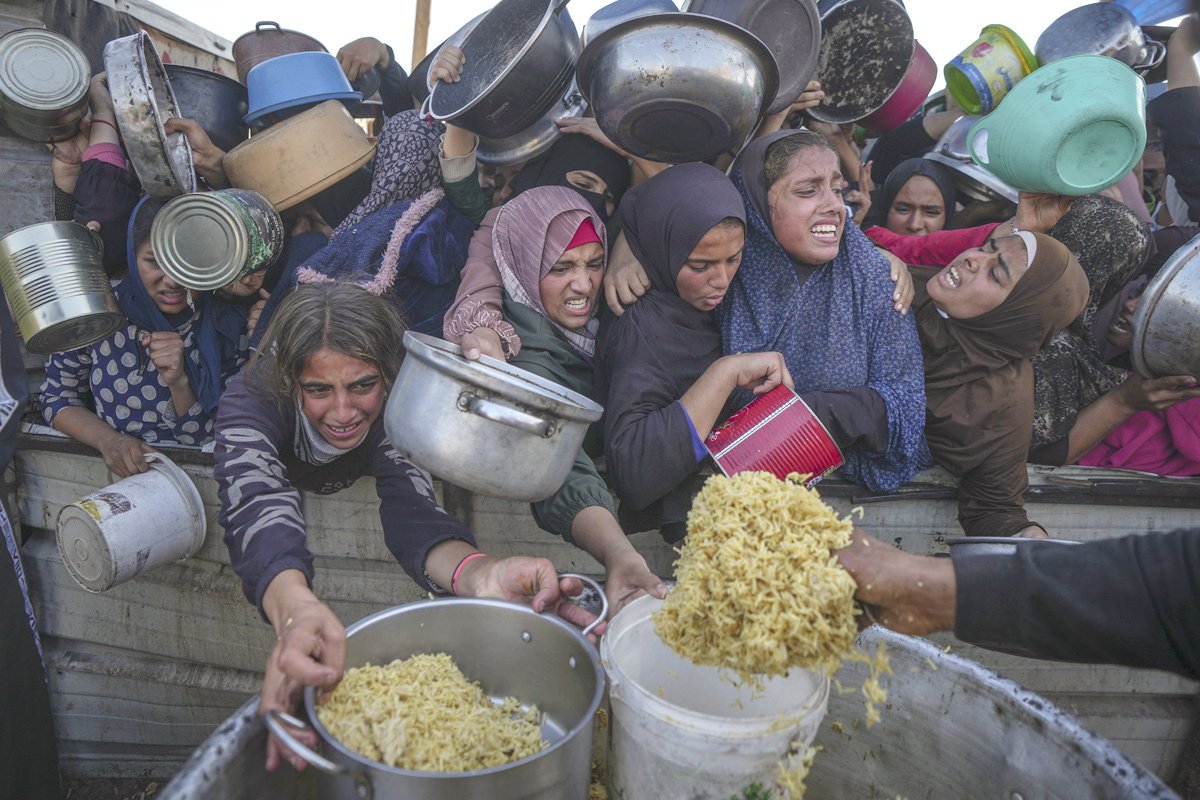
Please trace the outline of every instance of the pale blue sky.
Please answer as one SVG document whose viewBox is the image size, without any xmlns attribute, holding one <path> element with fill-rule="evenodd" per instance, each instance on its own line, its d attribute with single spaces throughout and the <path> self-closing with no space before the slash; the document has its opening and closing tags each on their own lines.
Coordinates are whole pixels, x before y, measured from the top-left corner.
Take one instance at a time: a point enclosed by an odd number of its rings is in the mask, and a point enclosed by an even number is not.
<svg viewBox="0 0 1200 800">
<path fill-rule="evenodd" d="M 153 0 L 160 5 L 230 40 L 253 28 L 257 20 L 274 20 L 284 27 L 302 31 L 322 41 L 331 52 L 361 36 L 373 36 L 391 44 L 403 66 L 409 67 L 416 0 L 338 0 L 332 3 L 299 0 Z M 992 23 L 1003 23 L 1017 32 L 1031 48 L 1045 27 L 1064 12 L 1083 3 L 1079 0 L 1007 0 L 1003 3 L 975 2 L 950 3 L 946 0 L 906 0 L 918 38 L 940 67 L 973 41 L 982 27 Z M 433 0 L 429 44 L 432 48 L 479 13 L 494 5 L 495 0 Z M 571 0 L 567 8 L 579 29 L 593 12 L 612 0 Z"/>
</svg>

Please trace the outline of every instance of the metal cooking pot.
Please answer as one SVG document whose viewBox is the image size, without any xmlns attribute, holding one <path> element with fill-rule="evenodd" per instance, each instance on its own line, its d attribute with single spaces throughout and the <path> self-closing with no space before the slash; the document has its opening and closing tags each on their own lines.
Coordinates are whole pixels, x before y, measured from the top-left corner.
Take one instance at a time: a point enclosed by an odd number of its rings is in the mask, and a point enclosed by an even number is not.
<svg viewBox="0 0 1200 800">
<path fill-rule="evenodd" d="M 498 360 L 482 357 L 478 362 L 465 359 L 459 346 L 409 330 L 403 338 L 407 353 L 388 400 L 384 426 L 394 447 L 418 466 L 451 483 L 479 493 L 515 500 L 534 501 L 546 498 L 561 486 L 572 466 L 589 425 L 601 418 L 603 408 L 584 396 Z"/>
<path fill-rule="evenodd" d="M 877 134 L 890 132 L 906 122 L 924 103 L 929 92 L 936 80 L 938 72 L 937 67 L 932 58 L 919 42 L 914 41 L 914 51 L 912 61 L 901 84 L 879 109 L 861 120 L 859 124 L 867 130 Z"/>
<path fill-rule="evenodd" d="M 485 137 L 499 139 L 514 135 L 536 123 L 564 94 L 575 70 L 580 53 L 578 33 L 565 7 L 568 0 L 502 0 L 475 27 L 461 44 L 466 63 L 458 83 L 439 82 L 432 90 L 429 99 L 429 112 L 436 119 L 449 122 Z"/>
<path fill-rule="evenodd" d="M 627 20 L 658 13 L 672 13 L 680 10 L 673 0 L 617 0 L 597 10 L 585 23 L 581 36 L 581 44 L 585 49 L 590 41 L 609 28 Z"/>
<path fill-rule="evenodd" d="M 937 162 L 949 167 L 955 171 L 959 191 L 974 199 L 984 201 L 1004 199 L 1014 203 L 1018 202 L 1018 192 L 975 163 L 967 147 L 967 136 L 973 126 L 981 117 L 977 115 L 965 115 L 954 122 L 938 142 L 933 150 L 925 154 L 924 158 Z"/>
<path fill-rule="evenodd" d="M 803 112 L 814 120 L 832 123 L 856 122 L 878 110 L 903 82 L 913 58 L 914 38 L 912 23 L 903 5 L 895 0 L 822 0 L 818 4 L 821 21 L 821 45 L 816 77 L 826 95 L 817 106 Z"/>
<path fill-rule="evenodd" d="M 91 71 L 86 56 L 69 38 L 53 32 L 39 29 L 19 29 L 0 36 L 0 114 L 8 128 L 22 137 L 41 142 L 55 142 L 73 138 L 88 108 Z"/>
<path fill-rule="evenodd" d="M 254 30 L 239 36 L 232 46 L 232 55 L 235 63 L 239 81 L 244 83 L 251 69 L 264 61 L 282 55 L 300 52 L 327 52 L 326 47 L 313 37 L 296 31 L 284 29 L 275 21 L 259 21 Z"/>
<path fill-rule="evenodd" d="M 1179 375 L 1200 376 L 1200 264 L 1200 235 L 1173 254 L 1146 288 L 1132 320 L 1131 356 L 1136 371 L 1144 377 Z"/>
<path fill-rule="evenodd" d="M 556 123 L 559 119 L 582 116 L 587 111 L 587 105 L 573 78 L 564 97 L 549 110 L 546 115 L 528 128 L 513 136 L 502 139 L 492 139 L 480 137 L 475 155 L 480 163 L 498 167 L 508 166 L 537 158 L 547 152 L 562 135 Z"/>
<path fill-rule="evenodd" d="M 744 143 L 778 92 L 778 68 L 769 47 L 749 31 L 725 20 L 693 13 L 664 13 L 630 19 L 607 29 L 591 41 L 581 56 L 577 73 L 578 86 L 592 107 L 599 127 L 620 147 L 638 157 L 669 163 L 707 160 Z"/>
<path fill-rule="evenodd" d="M 198 68 L 174 64 L 164 66 L 182 116 L 196 121 L 205 131 L 214 145 L 227 152 L 249 138 L 250 132 L 242 118 L 248 113 L 248 97 L 246 87 L 237 81 L 214 72 Z"/>
<path fill-rule="evenodd" d="M 1165 45 L 1146 36 L 1133 13 L 1123 6 L 1112 2 L 1100 2 L 1074 8 L 1058 18 L 1048 26 L 1037 40 L 1035 52 L 1040 62 L 1046 64 L 1075 55 L 1103 55 L 1115 58 L 1143 75 L 1161 63 L 1166 53 Z"/>
<path fill-rule="evenodd" d="M 607 611 L 583 632 L 552 614 L 537 614 L 527 606 L 483 598 L 453 598 L 406 604 L 370 616 L 347 628 L 346 668 L 385 663 L 419 654 L 446 652 L 469 680 L 478 681 L 484 692 L 494 700 L 515 696 L 524 706 L 535 705 L 544 716 L 542 736 L 550 745 L 536 754 L 503 766 L 462 773 L 435 773 L 396 769 L 362 757 L 334 739 L 317 717 L 317 692 L 312 686 L 305 689 L 305 710 L 320 738 L 320 756 L 297 743 L 280 724 L 281 719 L 299 728 L 307 725 L 271 710 L 264 719 L 270 729 L 323 774 L 318 776 L 318 796 L 330 800 L 369 800 L 373 797 L 409 800 L 586 800 L 589 791 L 594 717 L 606 685 L 597 650 L 585 637 L 604 617 Z M 587 582 L 600 589 L 587 577 L 572 575 Z"/>
<path fill-rule="evenodd" d="M 808 83 L 816 74 L 822 36 L 820 16 L 814 0 L 688 0 L 684 8 L 686 12 L 709 15 L 735 23 L 758 37 L 771 51 L 777 63 L 780 77 L 778 91 L 762 114 L 773 115 L 789 107 L 804 92 Z"/>
<path fill-rule="evenodd" d="M 146 193 L 157 199 L 167 199 L 196 190 L 196 183 L 190 144 L 183 132 L 166 133 L 162 124 L 169 118 L 181 116 L 172 88 L 154 44 L 143 30 L 133 35 L 109 41 L 104 50 L 104 61 L 116 119 L 132 166 Z"/>
</svg>

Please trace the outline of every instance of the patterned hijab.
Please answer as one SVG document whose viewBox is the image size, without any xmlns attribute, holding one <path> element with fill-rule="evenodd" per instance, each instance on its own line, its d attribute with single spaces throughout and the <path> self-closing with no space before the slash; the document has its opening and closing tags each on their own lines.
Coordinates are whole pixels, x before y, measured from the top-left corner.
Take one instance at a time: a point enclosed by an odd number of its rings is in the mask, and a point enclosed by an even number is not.
<svg viewBox="0 0 1200 800">
<path fill-rule="evenodd" d="M 559 186 L 544 186 L 530 189 L 507 202 L 496 217 L 492 233 L 493 253 L 506 291 L 515 300 L 549 319 L 540 297 L 540 282 L 565 251 L 582 222 L 589 218 L 603 243 L 605 235 L 604 223 L 586 199 L 573 189 Z M 577 351 L 590 360 L 594 354 L 598 322 L 594 315 L 582 329 L 570 329 L 549 320 Z M 603 245 L 607 265 L 607 246 Z"/>
<path fill-rule="evenodd" d="M 440 185 L 441 177 L 439 157 L 441 136 L 446 131 L 443 122 L 426 122 L 415 109 L 395 115 L 387 120 L 379 137 L 374 164 L 374 173 L 370 193 L 336 228 L 330 239 L 336 239 L 369 215 L 391 204 L 407 200 L 414 200 Z"/>
</svg>

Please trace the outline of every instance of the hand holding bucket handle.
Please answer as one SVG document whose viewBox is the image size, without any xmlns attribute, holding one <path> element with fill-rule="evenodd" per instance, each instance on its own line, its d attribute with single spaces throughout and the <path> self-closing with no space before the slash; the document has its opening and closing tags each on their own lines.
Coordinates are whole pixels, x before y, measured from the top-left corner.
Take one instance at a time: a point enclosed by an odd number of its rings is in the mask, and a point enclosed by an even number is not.
<svg viewBox="0 0 1200 800">
<path fill-rule="evenodd" d="M 349 769 L 324 758 L 298 741 L 286 728 L 285 724 L 301 730 L 310 730 L 310 725 L 278 709 L 269 709 L 264 712 L 263 718 L 267 728 L 291 750 L 303 758 L 310 764 L 326 774 L 334 777 L 345 776 L 354 779 L 356 796 L 362 800 L 373 800 L 373 786 L 363 773 Z"/>
<path fill-rule="evenodd" d="M 601 611 L 596 620 L 584 628 L 582 632 L 585 637 L 592 633 L 608 617 L 609 605 L 607 597 L 602 587 L 592 578 L 576 573 L 561 573 L 558 578 L 575 578 L 590 586 L 596 590 L 601 598 L 602 606 Z"/>
</svg>

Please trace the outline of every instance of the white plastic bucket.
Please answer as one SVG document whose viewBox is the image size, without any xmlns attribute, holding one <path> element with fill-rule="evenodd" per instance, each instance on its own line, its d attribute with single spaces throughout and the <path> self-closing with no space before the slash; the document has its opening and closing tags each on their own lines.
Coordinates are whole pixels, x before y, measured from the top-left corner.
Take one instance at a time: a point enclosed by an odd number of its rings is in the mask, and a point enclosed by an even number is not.
<svg viewBox="0 0 1200 800">
<path fill-rule="evenodd" d="M 651 616 L 663 602 L 647 595 L 626 606 L 611 622 L 601 644 L 601 661 L 608 675 L 612 712 L 609 788 L 612 796 L 630 800 L 727 800 L 752 783 L 772 787 L 777 766 L 793 746 L 801 751 L 813 740 L 826 711 L 830 680 L 808 670 L 792 670 L 787 676 L 764 679 L 762 691 L 756 692 L 749 686 L 736 686 L 736 675 L 696 665 L 673 652 L 656 634 Z"/>
<path fill-rule="evenodd" d="M 191 480 L 178 466 L 161 454 L 145 454 L 151 468 L 146 472 L 128 477 L 63 507 L 57 518 L 56 538 L 60 554 L 70 574 L 85 590 L 101 592 L 123 583 L 152 568 L 185 559 L 195 553 L 203 543 L 206 531 L 204 508 L 199 492 Z"/>
</svg>

